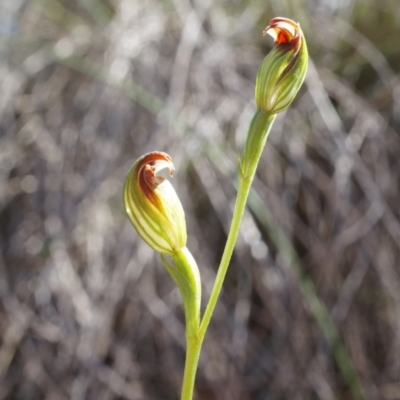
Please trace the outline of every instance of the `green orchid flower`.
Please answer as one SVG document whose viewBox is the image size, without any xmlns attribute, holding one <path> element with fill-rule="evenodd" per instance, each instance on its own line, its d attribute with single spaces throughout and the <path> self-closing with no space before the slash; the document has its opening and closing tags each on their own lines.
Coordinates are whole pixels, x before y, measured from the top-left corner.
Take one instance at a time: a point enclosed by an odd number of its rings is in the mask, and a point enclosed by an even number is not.
<svg viewBox="0 0 400 400">
<path fill-rule="evenodd" d="M 144 241 L 157 252 L 172 256 L 186 246 L 187 237 L 184 211 L 180 201 L 171 183 L 165 178 L 156 174 L 161 170 L 167 168 L 171 177 L 173 175 L 174 167 L 171 157 L 167 154 L 162 152 L 151 152 L 140 157 L 132 166 L 126 178 L 124 189 L 124 200 L 126 211 L 133 226 Z"/>
<path fill-rule="evenodd" d="M 286 110 L 294 99 L 304 80 L 306 74 L 308 63 L 308 54 L 306 42 L 302 31 L 299 24 L 289 19 L 280 17 L 271 20 L 269 25 L 265 29 L 263 33 L 272 36 L 275 42 L 275 46 L 272 50 L 264 59 L 258 71 L 255 92 L 256 102 L 259 109 L 275 114 Z"/>
</svg>

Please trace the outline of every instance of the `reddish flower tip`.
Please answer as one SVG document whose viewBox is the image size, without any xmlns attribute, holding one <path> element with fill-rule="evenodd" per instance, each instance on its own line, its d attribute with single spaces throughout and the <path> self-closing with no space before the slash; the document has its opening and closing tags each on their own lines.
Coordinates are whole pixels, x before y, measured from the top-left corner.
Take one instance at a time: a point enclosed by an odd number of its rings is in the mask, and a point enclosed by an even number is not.
<svg viewBox="0 0 400 400">
<path fill-rule="evenodd" d="M 300 28 L 298 24 L 291 20 L 286 18 L 278 17 L 271 20 L 268 26 L 263 30 L 263 35 L 269 34 L 274 40 L 275 44 L 279 45 L 280 44 L 290 43 L 291 42 L 300 35 Z"/>
<path fill-rule="evenodd" d="M 155 175 L 163 169 L 168 169 L 170 177 L 172 176 L 175 169 L 171 158 L 168 154 L 161 152 L 150 152 L 152 153 L 145 154 L 138 162 L 136 169 L 137 179 L 140 187 L 144 195 L 150 199 L 152 199 L 152 195 L 155 188 L 163 182 L 165 178 Z"/>
</svg>

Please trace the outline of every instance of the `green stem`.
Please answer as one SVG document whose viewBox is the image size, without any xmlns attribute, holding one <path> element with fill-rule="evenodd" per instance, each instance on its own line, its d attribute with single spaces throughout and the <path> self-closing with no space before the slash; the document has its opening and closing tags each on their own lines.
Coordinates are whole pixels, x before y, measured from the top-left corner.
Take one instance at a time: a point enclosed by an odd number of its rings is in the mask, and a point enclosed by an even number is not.
<svg viewBox="0 0 400 400">
<path fill-rule="evenodd" d="M 275 119 L 275 115 L 266 112 L 258 109 L 250 125 L 245 146 L 242 157 L 239 162 L 239 179 L 238 192 L 231 225 L 226 244 L 213 288 L 203 317 L 200 326 L 198 338 L 201 345 L 212 316 L 221 291 L 238 235 L 247 200 L 257 167 L 259 161 L 271 128 Z"/>
<path fill-rule="evenodd" d="M 199 357 L 201 349 L 201 343 L 198 336 L 187 337 L 187 335 L 186 340 L 187 345 L 186 352 L 185 367 L 182 388 L 181 396 L 181 400 L 192 400 L 195 380 Z"/>
<path fill-rule="evenodd" d="M 258 164 L 260 158 L 273 123 L 276 116 L 258 109 L 250 125 L 243 154 L 239 162 L 239 179 L 238 192 L 230 229 L 224 251 L 213 288 L 197 334 L 193 336 L 187 336 L 187 347 L 184 377 L 181 400 L 192 400 L 196 372 L 202 344 L 213 313 L 215 309 L 235 246 L 246 205 L 247 200 Z"/>
<path fill-rule="evenodd" d="M 185 316 L 186 338 L 187 347 L 186 352 L 185 368 L 181 396 L 181 400 L 192 400 L 195 379 L 199 356 L 201 348 L 198 341 L 198 333 L 200 321 L 200 313 L 201 285 L 199 271 L 196 262 L 188 249 L 185 247 L 172 256 L 174 263 L 171 263 L 165 255 L 161 255 L 162 262 L 167 270 L 178 286 L 183 300 Z"/>
<path fill-rule="evenodd" d="M 186 337 L 192 337 L 197 336 L 200 320 L 201 285 L 200 276 L 197 263 L 186 246 L 171 256 L 175 264 L 170 263 L 165 255 L 161 255 L 161 259 L 165 267 L 179 288 L 183 302 L 185 315 Z"/>
</svg>

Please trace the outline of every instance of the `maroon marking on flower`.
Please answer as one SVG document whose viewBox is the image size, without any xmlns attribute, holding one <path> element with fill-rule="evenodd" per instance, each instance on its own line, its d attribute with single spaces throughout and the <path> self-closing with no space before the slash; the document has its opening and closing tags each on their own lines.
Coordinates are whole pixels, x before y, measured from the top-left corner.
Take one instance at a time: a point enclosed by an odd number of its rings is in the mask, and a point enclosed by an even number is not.
<svg viewBox="0 0 400 400">
<path fill-rule="evenodd" d="M 264 35 L 268 34 L 272 36 L 276 45 L 284 46 L 288 45 L 289 48 L 293 48 L 298 46 L 301 39 L 301 31 L 299 25 L 293 21 L 286 18 L 278 17 L 271 20 L 268 26 L 264 29 L 263 34 Z"/>
<path fill-rule="evenodd" d="M 145 155 L 138 163 L 136 173 L 139 186 L 144 196 L 153 203 L 157 203 L 157 197 L 154 192 L 154 191 L 158 185 L 165 181 L 165 177 L 155 176 L 159 171 L 165 168 L 169 169 L 169 175 L 172 176 L 175 169 L 171 158 L 168 154 L 161 152 L 153 152 Z"/>
</svg>

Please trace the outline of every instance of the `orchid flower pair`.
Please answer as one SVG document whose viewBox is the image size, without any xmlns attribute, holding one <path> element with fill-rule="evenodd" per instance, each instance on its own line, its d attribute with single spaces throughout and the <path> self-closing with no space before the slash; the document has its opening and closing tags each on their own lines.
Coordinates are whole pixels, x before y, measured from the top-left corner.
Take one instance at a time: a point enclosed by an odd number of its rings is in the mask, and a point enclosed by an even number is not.
<svg viewBox="0 0 400 400">
<path fill-rule="evenodd" d="M 178 197 L 169 180 L 157 175 L 160 170 L 167 168 L 172 177 L 174 169 L 171 157 L 164 152 L 151 152 L 140 157 L 132 166 L 126 178 L 124 190 L 124 201 L 128 217 L 141 238 L 151 247 L 161 255 L 162 262 L 180 290 L 182 297 L 185 313 L 187 349 L 181 400 L 192 400 L 194 384 L 199 355 L 204 337 L 220 293 L 234 247 L 248 196 L 257 166 L 271 128 L 277 114 L 287 109 L 295 97 L 304 80 L 307 69 L 308 55 L 306 43 L 299 24 L 287 18 L 273 18 L 263 34 L 269 34 L 274 38 L 275 46 L 265 58 L 259 68 L 256 80 L 255 95 L 257 110 L 250 124 L 244 149 L 239 161 L 239 184 L 237 198 L 230 231 L 212 292 L 202 318 L 200 310 L 201 292 L 201 283 L 198 265 L 186 246 L 187 236 L 184 210 Z"/>
</svg>

